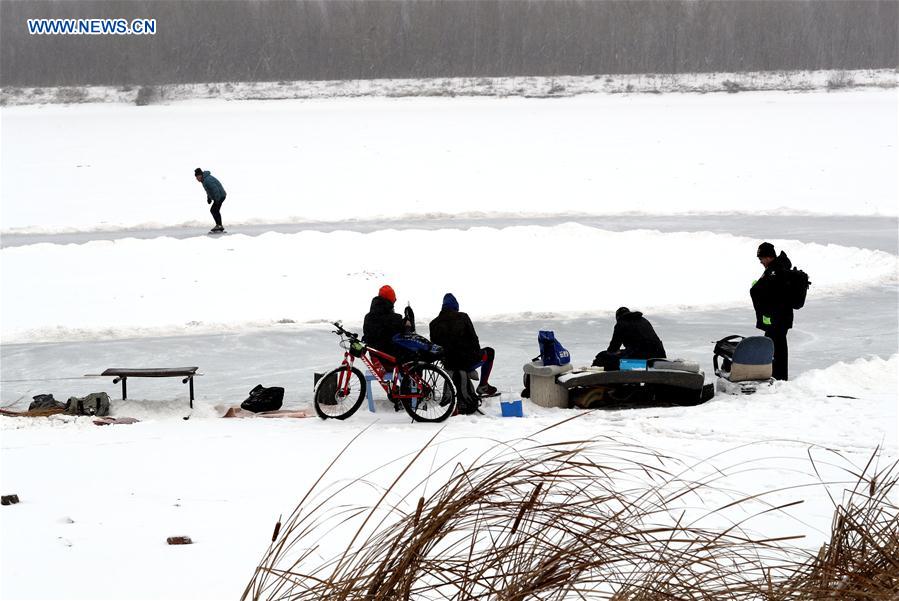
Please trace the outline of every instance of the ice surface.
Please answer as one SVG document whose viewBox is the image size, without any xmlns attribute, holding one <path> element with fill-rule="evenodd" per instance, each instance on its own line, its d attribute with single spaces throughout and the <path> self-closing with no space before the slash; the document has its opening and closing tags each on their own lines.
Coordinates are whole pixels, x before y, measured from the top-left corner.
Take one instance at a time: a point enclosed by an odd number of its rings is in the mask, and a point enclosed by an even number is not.
<svg viewBox="0 0 899 601">
<path fill-rule="evenodd" d="M 824 214 L 899 214 L 896 170 L 899 156 L 896 89 L 839 92 L 707 94 L 672 94 L 641 96 L 594 95 L 563 99 L 421 98 L 288 101 L 196 101 L 164 106 L 83 105 L 0 108 L 2 152 L 0 171 L 0 209 L 3 233 L 20 230 L 39 232 L 198 223 L 211 225 L 203 190 L 192 174 L 198 165 L 218 176 L 229 194 L 223 209 L 225 224 L 319 220 L 458 213 L 564 213 L 805 212 Z"/>
</svg>

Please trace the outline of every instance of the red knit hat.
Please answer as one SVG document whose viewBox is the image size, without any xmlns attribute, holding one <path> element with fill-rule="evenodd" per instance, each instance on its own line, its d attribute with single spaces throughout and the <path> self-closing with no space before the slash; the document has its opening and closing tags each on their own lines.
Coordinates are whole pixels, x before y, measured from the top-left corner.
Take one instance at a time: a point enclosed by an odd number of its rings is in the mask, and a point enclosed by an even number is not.
<svg viewBox="0 0 899 601">
<path fill-rule="evenodd" d="M 392 287 L 388 285 L 383 285 L 379 290 L 378 296 L 384 298 L 388 300 L 392 303 L 395 303 L 396 299 L 396 295 Z"/>
</svg>

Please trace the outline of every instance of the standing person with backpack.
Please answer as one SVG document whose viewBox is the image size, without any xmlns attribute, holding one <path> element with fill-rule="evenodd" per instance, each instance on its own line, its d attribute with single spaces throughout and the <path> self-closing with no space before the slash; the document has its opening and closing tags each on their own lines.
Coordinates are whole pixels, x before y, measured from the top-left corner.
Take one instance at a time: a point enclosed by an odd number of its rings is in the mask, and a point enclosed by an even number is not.
<svg viewBox="0 0 899 601">
<path fill-rule="evenodd" d="M 750 293 L 756 315 L 756 328 L 762 330 L 766 337 L 770 338 L 774 345 L 774 355 L 771 375 L 777 380 L 788 380 L 788 355 L 787 332 L 793 326 L 794 310 L 794 301 L 790 283 L 792 273 L 801 273 L 805 278 L 805 290 L 808 286 L 808 280 L 804 273 L 796 270 L 791 271 L 792 263 L 782 250 L 778 256 L 773 245 L 767 241 L 758 246 L 757 256 L 764 269 L 762 276 L 750 287 Z"/>
<path fill-rule="evenodd" d="M 470 372 L 481 368 L 480 383 L 475 391 L 481 397 L 495 396 L 499 391 L 488 382 L 495 358 L 494 348 L 487 347 L 481 348 L 479 340 L 469 316 L 465 313 L 459 311 L 458 301 L 452 293 L 447 293 L 444 297 L 440 313 L 429 325 L 430 337 L 432 342 L 443 347 L 445 354 L 445 364 L 448 369 L 454 371 Z"/>
<path fill-rule="evenodd" d="M 222 185 L 219 180 L 211 175 L 210 171 L 204 171 L 200 168 L 196 168 L 194 173 L 196 180 L 202 184 L 207 194 L 207 203 L 211 205 L 210 211 L 215 222 L 215 226 L 210 231 L 210 233 L 220 233 L 224 232 L 224 228 L 222 224 L 220 209 L 226 197 L 226 193 Z"/>
</svg>

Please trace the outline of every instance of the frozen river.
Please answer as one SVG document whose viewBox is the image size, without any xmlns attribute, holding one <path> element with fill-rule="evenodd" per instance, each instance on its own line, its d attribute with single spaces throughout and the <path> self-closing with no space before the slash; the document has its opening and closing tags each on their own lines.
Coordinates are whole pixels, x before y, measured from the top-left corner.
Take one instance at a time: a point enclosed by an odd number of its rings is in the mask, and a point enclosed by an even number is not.
<svg viewBox="0 0 899 601">
<path fill-rule="evenodd" d="M 83 379 L 36 381 L 16 381 L 44 377 L 75 377 L 114 366 L 199 365 L 205 376 L 196 381 L 198 399 L 216 403 L 241 401 L 255 384 L 286 387 L 286 406 L 310 404 L 313 373 L 337 366 L 342 353 L 335 336 L 326 330 L 315 331 L 260 330 L 235 334 L 60 343 L 3 345 L 2 354 L 3 404 L 43 392 L 54 392 L 57 398 L 104 389 L 116 397 L 120 390 L 108 380 Z M 897 287 L 872 289 L 861 294 L 834 298 L 818 303 L 813 300 L 796 315 L 796 326 L 789 335 L 791 375 L 872 354 L 886 358 L 897 352 Z M 505 392 L 520 392 L 522 364 L 537 354 L 536 334 L 539 329 L 552 329 L 572 353 L 574 364 L 589 364 L 596 353 L 604 348 L 611 334 L 611 320 L 579 319 L 476 323 L 481 342 L 497 349 L 497 360 L 492 382 Z M 649 317 L 664 341 L 669 356 L 698 360 L 710 377 L 713 341 L 730 334 L 754 335 L 754 317 L 751 309 L 735 311 L 706 311 Z M 174 381 L 131 380 L 129 391 L 132 397 L 186 396 L 186 388 Z"/>
<path fill-rule="evenodd" d="M 580 224 L 615 231 L 649 229 L 664 232 L 697 232 L 730 233 L 759 238 L 780 238 L 866 248 L 899 254 L 899 218 L 863 216 L 813 216 L 797 215 L 775 216 L 733 215 L 643 215 L 504 217 L 498 218 L 480 217 L 439 218 L 423 220 L 366 220 L 331 222 L 307 222 L 268 224 L 249 224 L 229 226 L 229 231 L 251 236 L 256 236 L 269 232 L 294 233 L 306 230 L 326 232 L 339 231 L 373 232 L 385 229 L 462 229 L 474 227 L 503 227 L 525 225 L 550 226 L 573 221 Z M 95 240 L 115 240 L 127 238 L 149 239 L 163 237 L 182 239 L 196 236 L 200 227 L 175 227 L 47 234 L 4 234 L 0 240 L 0 247 L 10 247 L 41 243 L 77 244 Z"/>
<path fill-rule="evenodd" d="M 118 388 L 108 380 L 84 379 L 80 376 L 115 366 L 197 365 L 205 375 L 197 381 L 197 399 L 211 403 L 240 402 L 253 385 L 284 386 L 288 407 L 309 404 L 314 372 L 336 367 L 341 355 L 335 336 L 323 326 L 314 329 L 287 324 L 267 328 L 219 334 L 1 345 L 3 405 L 44 392 L 53 392 L 58 399 L 103 389 L 118 395 Z M 796 314 L 795 327 L 789 335 L 791 375 L 870 355 L 886 358 L 899 351 L 899 292 L 894 284 L 863 289 L 849 294 L 816 299 L 813 286 L 807 306 Z M 759 217 L 739 215 L 735 216 L 649 217 L 624 216 L 580 219 L 586 225 L 621 231 L 639 227 L 667 232 L 690 231 L 726 232 L 760 238 L 782 238 L 883 250 L 896 254 L 896 217 Z M 605 348 L 611 333 L 612 319 L 574 319 L 546 318 L 489 322 L 475 320 L 481 343 L 496 348 L 497 360 L 492 383 L 508 394 L 520 391 L 522 364 L 537 354 L 536 336 L 539 329 L 552 329 L 572 353 L 575 365 L 589 364 L 596 353 Z M 649 314 L 670 355 L 699 361 L 710 379 L 713 342 L 729 334 L 756 335 L 748 292 L 745 306 L 738 309 L 668 312 L 658 315 Z M 513 220 L 438 220 L 391 222 L 394 228 L 455 228 L 489 224 L 498 227 L 528 223 L 549 226 L 565 221 L 562 217 Z M 140 236 L 151 238 L 164 233 L 151 231 L 54 235 L 45 239 L 5 236 L 2 243 L 9 246 L 35 242 L 76 243 L 94 239 Z M 185 387 L 168 380 L 164 383 L 136 380 L 130 387 L 134 398 L 185 397 Z M 339 224 L 339 228 L 372 231 L 384 228 L 387 222 L 351 222 Z M 724 254 L 701 259 L 712 279 L 717 265 L 724 270 L 729 259 Z M 292 232 L 301 225 L 255 226 L 249 230 Z M 361 321 L 363 315 L 343 315 L 349 328 Z M 190 236 L 187 229 L 165 231 L 164 235 Z M 317 224 L 322 232 L 338 228 L 338 224 Z M 427 323 L 418 323 L 420 332 L 427 334 Z M 421 316 L 429 314 L 423 307 L 415 307 Z"/>
</svg>

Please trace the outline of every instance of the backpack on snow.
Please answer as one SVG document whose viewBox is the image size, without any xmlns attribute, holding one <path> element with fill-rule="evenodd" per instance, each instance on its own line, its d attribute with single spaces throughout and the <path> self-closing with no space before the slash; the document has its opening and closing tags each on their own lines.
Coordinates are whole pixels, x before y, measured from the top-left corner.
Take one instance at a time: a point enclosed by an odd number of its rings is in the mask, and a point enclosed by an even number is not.
<svg viewBox="0 0 899 601">
<path fill-rule="evenodd" d="M 28 411 L 33 411 L 65 409 L 66 405 L 60 401 L 56 401 L 52 394 L 39 394 L 32 397 L 33 401 L 29 406 Z"/>
<path fill-rule="evenodd" d="M 457 392 L 456 397 L 456 409 L 459 414 L 465 415 L 469 415 L 479 411 L 481 400 L 475 389 L 467 370 L 451 370 L 450 375 Z"/>
<path fill-rule="evenodd" d="M 793 266 L 793 268 L 787 272 L 786 285 L 787 297 L 792 308 L 796 310 L 803 308 L 811 282 L 807 273 Z"/>
<path fill-rule="evenodd" d="M 570 363 L 570 354 L 556 339 L 553 331 L 539 331 L 538 336 L 538 343 L 540 351 L 540 359 L 544 366 L 556 365 L 558 366 Z"/>
<path fill-rule="evenodd" d="M 110 398 L 106 392 L 88 394 L 86 397 L 70 397 L 65 406 L 65 414 L 72 415 L 105 416 L 109 416 L 110 404 Z"/>
<path fill-rule="evenodd" d="M 242 409 L 256 413 L 268 411 L 274 411 L 281 408 L 284 394 L 284 387 L 275 387 L 265 388 L 261 384 L 254 387 L 250 392 L 248 397 L 241 405 Z"/>
</svg>

